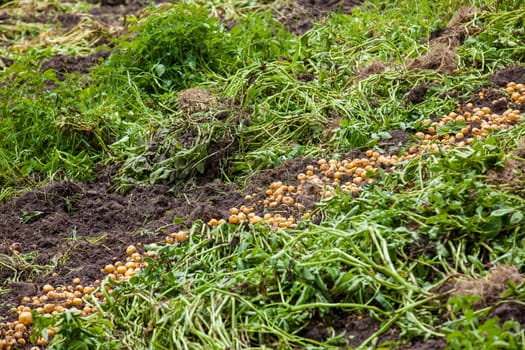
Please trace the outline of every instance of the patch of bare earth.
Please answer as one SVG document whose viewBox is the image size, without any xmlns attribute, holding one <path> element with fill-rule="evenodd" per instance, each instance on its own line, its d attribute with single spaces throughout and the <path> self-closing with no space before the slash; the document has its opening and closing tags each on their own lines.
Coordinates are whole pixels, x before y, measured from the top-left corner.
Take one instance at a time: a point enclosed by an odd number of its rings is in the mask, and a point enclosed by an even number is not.
<svg viewBox="0 0 525 350">
<path fill-rule="evenodd" d="M 480 300 L 475 305 L 478 307 L 484 307 L 493 304 L 501 299 L 501 294 L 508 289 L 508 283 L 511 282 L 515 285 L 518 285 L 525 281 L 525 277 L 518 270 L 517 266 L 501 265 L 497 265 L 486 277 L 482 278 L 463 277 L 458 279 L 455 284 L 452 294 L 454 296 L 464 296 L 468 295 L 479 296 Z"/>
<path fill-rule="evenodd" d="M 101 62 L 109 56 L 110 52 L 109 50 L 101 50 L 86 56 L 74 56 L 58 55 L 53 57 L 42 64 L 41 69 L 42 72 L 49 70 L 53 70 L 58 80 L 62 81 L 65 80 L 67 74 L 75 72 L 82 74 L 88 73 L 91 67 L 99 65 Z M 49 87 L 53 86 L 52 82 L 50 82 Z"/>
<path fill-rule="evenodd" d="M 1 253 L 21 263 L 7 265 L 7 260 L 0 267 L 0 279 L 6 289 L 13 282 L 24 282 L 34 284 L 37 289 L 44 284 L 64 285 L 79 276 L 86 285 L 104 277 L 100 270 L 104 265 L 125 257 L 124 248 L 130 244 L 145 244 L 161 241 L 165 234 L 190 225 L 195 220 L 206 220 L 218 214 L 227 218 L 229 208 L 242 202 L 242 197 L 236 190 L 235 186 L 212 182 L 199 187 L 171 189 L 164 185 L 134 188 L 126 194 L 111 192 L 109 180 L 103 178 L 91 183 L 68 182 L 55 182 L 29 192 L 20 197 L 0 205 L 0 231 Z M 17 294 L 13 289 L 11 294 L 3 294 L 3 305 L 0 309 L 0 318 L 8 317 L 7 310 L 16 304 Z M 23 263 L 16 257 L 31 256 L 30 264 Z M 35 273 L 38 266 L 46 273 Z"/>
<path fill-rule="evenodd" d="M 281 8 L 277 10 L 277 19 L 284 24 L 288 31 L 301 35 L 311 29 L 315 23 L 317 23 L 328 17 L 333 12 L 349 14 L 354 6 L 361 4 L 362 0 L 331 0 L 327 1 L 317 0 L 299 0 L 287 4 Z"/>
</svg>

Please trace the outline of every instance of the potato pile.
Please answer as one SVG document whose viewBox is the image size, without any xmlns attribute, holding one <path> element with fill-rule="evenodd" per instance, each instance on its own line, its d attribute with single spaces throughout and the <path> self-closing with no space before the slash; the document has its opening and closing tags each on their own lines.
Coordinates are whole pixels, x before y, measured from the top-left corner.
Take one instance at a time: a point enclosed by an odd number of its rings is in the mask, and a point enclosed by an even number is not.
<svg viewBox="0 0 525 350">
<path fill-rule="evenodd" d="M 347 192 L 357 195 L 362 187 L 371 184 L 375 181 L 374 174 L 378 168 L 389 170 L 394 169 L 397 163 L 420 157 L 423 152 L 437 152 L 455 147 L 462 147 L 473 143 L 476 139 L 480 140 L 489 136 L 492 132 L 510 128 L 523 118 L 523 107 L 525 103 L 525 85 L 510 82 L 505 89 L 510 98 L 504 97 L 485 104 L 513 106 L 500 114 L 494 113 L 490 107 L 476 107 L 471 103 L 458 106 L 458 110 L 447 114 L 434 121 L 427 119 L 422 122 L 423 130 L 414 134 L 417 143 L 407 148 L 405 152 L 399 156 L 382 154 L 377 150 L 369 149 L 360 158 L 339 160 L 333 159 L 319 159 L 316 164 L 308 165 L 303 172 L 297 175 L 298 184 L 290 185 L 278 181 L 272 183 L 266 191 L 246 195 L 244 199 L 245 203 L 238 208 L 231 208 L 228 221 L 231 225 L 246 222 L 253 224 L 265 222 L 275 229 L 282 228 L 296 228 L 298 221 L 309 218 L 311 213 L 301 201 L 305 192 L 317 195 L 317 200 L 334 196 L 340 191 Z M 225 222 L 225 219 L 212 219 L 207 223 L 211 226 L 217 226 Z M 485 99 L 484 92 L 479 92 L 479 100 Z"/>
<path fill-rule="evenodd" d="M 106 274 L 108 278 L 119 281 L 122 280 L 127 280 L 133 276 L 144 267 L 143 257 L 137 250 L 136 246 L 131 245 L 126 248 L 126 258 L 125 262 L 117 261 L 112 264 L 106 265 L 101 271 Z"/>
<path fill-rule="evenodd" d="M 23 297 L 20 304 L 17 308 L 18 320 L 11 322 L 0 323 L 0 350 L 7 349 L 15 349 L 25 347 L 29 342 L 30 332 L 33 321 L 33 313 L 42 314 L 55 314 L 63 312 L 67 309 L 76 310 L 84 316 L 97 312 L 97 310 L 84 302 L 97 298 L 102 301 L 102 293 L 98 292 L 95 293 L 96 286 L 92 285 L 83 286 L 79 278 L 72 279 L 72 284 L 66 286 L 54 287 L 48 284 L 42 287 L 42 292 L 40 295 L 31 297 L 27 296 Z M 45 346 L 48 342 L 48 340 L 41 338 L 36 341 L 36 345 Z M 57 330 L 53 328 L 48 328 L 48 336 L 52 337 Z M 101 283 L 98 280 L 97 285 Z"/>
<path fill-rule="evenodd" d="M 77 311 L 83 316 L 87 316 L 98 311 L 90 302 L 96 299 L 100 302 L 104 302 L 104 296 L 100 289 L 101 281 L 97 280 L 94 285 L 82 285 L 80 278 L 73 278 L 71 285 L 55 287 L 49 284 L 43 286 L 40 295 L 23 297 L 20 304 L 17 308 L 18 321 L 0 323 L 0 350 L 8 350 L 22 348 L 29 344 L 29 338 L 31 334 L 31 326 L 33 322 L 33 314 L 55 314 L 63 312 L 67 309 L 71 311 Z M 148 251 L 144 254 L 139 253 L 137 246 L 142 246 L 139 242 L 136 246 L 131 244 L 125 249 L 126 257 L 125 261 L 116 261 L 112 264 L 107 265 L 100 270 L 110 279 L 117 281 L 127 280 L 136 274 L 148 264 L 144 260 L 144 256 L 155 256 L 154 251 Z M 164 240 L 166 244 L 173 244 L 185 242 L 189 237 L 188 231 L 182 230 L 167 235 Z M 47 330 L 49 339 L 53 337 L 58 329 L 52 327 Z M 49 340 L 41 338 L 36 341 L 36 345 L 46 346 Z M 105 284 L 106 290 L 111 294 L 111 288 Z"/>
<path fill-rule="evenodd" d="M 117 281 L 127 280 L 135 275 L 145 267 L 146 267 L 148 262 L 144 261 L 145 256 L 151 257 L 155 255 L 155 251 L 146 251 L 144 255 L 138 252 L 138 248 L 134 245 L 130 245 L 125 249 L 126 257 L 125 261 L 115 261 L 114 263 L 106 265 L 101 271 L 110 279 Z M 189 238 L 189 233 L 185 229 L 177 232 L 171 233 L 164 238 L 164 243 L 171 244 L 181 243 L 185 241 Z M 141 246 L 140 242 L 137 246 Z M 156 246 L 156 244 L 152 244 L 152 246 Z"/>
</svg>

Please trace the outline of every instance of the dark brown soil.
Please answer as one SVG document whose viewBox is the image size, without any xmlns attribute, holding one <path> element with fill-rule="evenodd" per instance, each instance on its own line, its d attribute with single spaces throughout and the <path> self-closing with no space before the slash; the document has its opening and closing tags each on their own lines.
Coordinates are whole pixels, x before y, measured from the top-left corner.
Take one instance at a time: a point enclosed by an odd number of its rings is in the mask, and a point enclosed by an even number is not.
<svg viewBox="0 0 525 350">
<path fill-rule="evenodd" d="M 389 131 L 390 137 L 389 139 L 379 141 L 377 146 L 383 149 L 385 155 L 398 155 L 402 150 L 404 146 L 406 146 L 408 140 L 411 134 L 406 131 L 400 130 L 393 130 Z"/>
<path fill-rule="evenodd" d="M 492 77 L 488 80 L 493 83 L 493 85 L 489 84 L 478 93 L 468 99 L 468 101 L 462 101 L 465 102 L 471 102 L 477 107 L 489 107 L 495 113 L 501 113 L 510 108 L 516 107 L 508 97 L 502 90 L 509 82 L 521 83 L 525 83 L 525 67 L 516 66 L 512 66 L 500 70 L 494 73 Z"/>
<path fill-rule="evenodd" d="M 136 187 L 125 194 L 112 192 L 111 170 L 103 169 L 109 174 L 101 176 L 98 180 L 88 183 L 69 181 L 53 182 L 41 188 L 36 188 L 13 200 L 0 204 L 0 253 L 6 257 L 0 266 L 0 278 L 3 287 L 12 290 L 3 294 L 0 306 L 0 320 L 14 317 L 9 310 L 16 305 L 21 297 L 33 295 L 45 284 L 60 285 L 70 284 L 73 278 L 79 277 L 86 285 L 104 277 L 100 269 L 107 264 L 125 258 L 125 247 L 131 244 L 142 245 L 161 241 L 169 233 L 190 226 L 195 220 L 228 219 L 229 209 L 244 204 L 244 196 L 235 185 L 224 184 L 217 180 L 201 181 L 201 185 L 171 188 L 165 185 Z M 252 188 L 265 186 L 274 181 L 291 182 L 309 161 L 300 159 L 289 161 L 276 168 L 252 177 Z M 309 208 L 316 204 L 312 197 Z M 26 262 L 20 258 L 26 257 Z"/>
<path fill-rule="evenodd" d="M 45 276 L 35 276 L 34 267 L 22 264 L 11 269 L 0 266 L 0 279 L 9 286 L 10 281 L 22 281 L 41 285 L 47 283 L 59 285 L 69 283 L 73 277 L 79 277 L 87 284 L 103 277 L 100 268 L 116 259 L 123 259 L 124 249 L 128 244 L 159 242 L 166 233 L 188 226 L 195 220 L 208 220 L 214 217 L 228 218 L 228 208 L 242 204 L 242 197 L 232 185 L 213 183 L 189 189 L 176 189 L 171 192 L 168 186 L 136 187 L 125 195 L 108 191 L 109 183 L 106 178 L 92 183 L 66 182 L 55 182 L 43 187 L 29 192 L 18 198 L 0 205 L 0 253 L 10 256 L 24 256 L 24 254 L 36 254 L 30 261 L 33 265 L 45 266 L 54 265 Z M 0 315 L 5 315 L 9 304 L 0 309 Z M 51 272 L 57 272 L 59 276 L 51 277 Z"/>
<path fill-rule="evenodd" d="M 339 335 L 344 333 L 344 337 L 352 347 L 358 346 L 378 330 L 380 326 L 380 322 L 369 317 L 362 317 L 350 314 L 348 316 L 340 318 L 331 318 L 327 320 L 313 320 L 305 330 L 300 334 L 304 337 L 323 342 L 329 339 L 331 335 L 332 327 L 334 335 Z"/>
<path fill-rule="evenodd" d="M 407 95 L 406 99 L 409 103 L 416 104 L 423 102 L 425 100 L 425 96 L 429 88 L 429 84 L 423 83 L 416 86 L 409 91 Z"/>
<path fill-rule="evenodd" d="M 55 56 L 42 64 L 41 69 L 42 72 L 50 69 L 55 72 L 57 78 L 62 81 L 65 80 L 66 74 L 76 72 L 83 74 L 88 73 L 91 67 L 99 64 L 110 55 L 110 50 L 102 50 L 86 56 L 78 56 L 74 57 L 62 55 Z"/>
<path fill-rule="evenodd" d="M 498 317 L 501 323 L 503 323 L 510 320 L 519 322 L 522 328 L 525 324 L 525 306 L 521 304 L 510 301 L 497 306 L 489 313 L 488 317 L 491 318 Z"/>
<path fill-rule="evenodd" d="M 431 33 L 429 40 L 430 51 L 426 54 L 406 61 L 408 70 L 436 70 L 444 74 L 452 74 L 456 66 L 455 54 L 459 45 L 469 36 L 475 34 L 479 29 L 475 26 L 468 23 L 474 18 L 478 12 L 473 8 L 462 6 L 450 20 L 447 26 Z"/>
<path fill-rule="evenodd" d="M 333 12 L 349 14 L 354 6 L 361 4 L 363 0 L 330 0 L 326 1 L 320 0 L 299 0 L 287 4 L 279 10 L 278 20 L 283 23 L 288 30 L 299 35 L 304 33 L 313 27 L 314 24 L 329 16 Z"/>
<path fill-rule="evenodd" d="M 489 80 L 499 87 L 504 87 L 510 82 L 521 83 L 525 82 L 525 67 L 521 66 L 513 66 L 497 71 Z"/>
<path fill-rule="evenodd" d="M 71 14 L 66 13 L 62 14 L 59 14 L 57 18 L 58 20 L 61 24 L 64 30 L 70 29 L 76 25 L 80 22 L 81 16 L 77 14 Z"/>
<path fill-rule="evenodd" d="M 305 330 L 301 332 L 301 336 L 319 341 L 324 342 L 334 335 L 343 337 L 351 348 L 357 348 L 372 335 L 379 330 L 381 323 L 370 317 L 363 317 L 352 314 L 341 317 L 331 317 L 324 321 L 318 319 L 314 319 Z M 392 328 L 378 338 L 377 344 L 384 346 L 384 348 L 404 350 L 441 350 L 446 348 L 447 344 L 445 338 L 422 340 L 415 340 L 408 344 L 403 344 L 397 345 L 399 338 L 399 330 Z M 503 322 L 505 317 L 513 317 L 508 315 L 503 315 L 502 320 Z M 512 306 L 505 304 L 501 306 L 507 305 L 507 310 Z M 516 312 L 511 313 L 516 315 Z"/>
</svg>

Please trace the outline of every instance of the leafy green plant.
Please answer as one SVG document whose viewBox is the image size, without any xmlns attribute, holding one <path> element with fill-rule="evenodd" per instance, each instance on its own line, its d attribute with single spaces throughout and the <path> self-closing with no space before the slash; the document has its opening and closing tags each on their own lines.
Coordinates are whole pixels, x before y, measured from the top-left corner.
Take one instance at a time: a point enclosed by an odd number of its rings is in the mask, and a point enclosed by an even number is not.
<svg viewBox="0 0 525 350">
<path fill-rule="evenodd" d="M 33 331 L 31 336 L 31 340 L 34 344 L 40 338 L 51 341 L 47 349 L 59 350 L 66 349 L 77 350 L 100 349 L 106 350 L 119 348 L 119 343 L 110 336 L 113 327 L 112 322 L 102 317 L 98 312 L 86 317 L 81 316 L 79 311 L 67 310 L 56 315 L 34 315 Z M 48 332 L 49 326 L 58 329 L 51 340 Z"/>
<path fill-rule="evenodd" d="M 203 81 L 207 72 L 224 73 L 224 65 L 222 60 L 228 61 L 229 49 L 227 45 L 227 35 L 223 26 L 215 19 L 208 16 L 208 11 L 204 8 L 193 5 L 181 3 L 170 8 L 156 11 L 154 15 L 146 16 L 146 20 L 135 22 L 131 29 L 134 34 L 120 39 L 117 52 L 113 54 L 110 60 L 109 73 L 117 79 L 125 79 L 128 74 L 139 87 L 149 92 L 158 92 L 189 87 Z"/>
<path fill-rule="evenodd" d="M 448 349 L 520 349 L 525 338 L 525 330 L 522 330 L 519 322 L 513 320 L 505 321 L 502 325 L 498 317 L 486 319 L 481 312 L 477 312 L 472 309 L 472 303 L 479 299 L 479 297 L 461 297 L 457 296 L 450 299 L 447 303 L 453 315 L 459 314 L 456 319 L 450 322 L 445 326 Z"/>
</svg>

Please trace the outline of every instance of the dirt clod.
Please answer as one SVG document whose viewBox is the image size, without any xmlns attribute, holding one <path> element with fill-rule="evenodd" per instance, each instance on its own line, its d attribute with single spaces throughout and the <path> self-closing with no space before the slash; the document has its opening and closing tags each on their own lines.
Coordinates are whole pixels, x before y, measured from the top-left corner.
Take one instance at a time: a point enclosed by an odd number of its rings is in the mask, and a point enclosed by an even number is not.
<svg viewBox="0 0 525 350">
<path fill-rule="evenodd" d="M 513 66 L 507 67 L 496 72 L 489 80 L 500 87 L 504 87 L 510 82 L 521 83 L 525 83 L 525 67 L 515 65 L 517 66 Z"/>
<path fill-rule="evenodd" d="M 407 62 L 407 68 L 410 70 L 424 69 L 429 70 L 436 70 L 444 74 L 451 74 L 454 70 L 456 66 L 455 56 L 458 46 L 469 36 L 480 30 L 471 24 L 471 20 L 477 15 L 477 10 L 469 7 L 461 7 L 449 22 L 446 27 L 440 29 L 432 32 L 430 36 L 430 51 L 426 54 L 412 59 Z"/>
<path fill-rule="evenodd" d="M 196 88 L 189 88 L 179 93 L 177 100 L 178 105 L 181 110 L 183 110 L 189 114 L 193 114 L 199 112 L 208 112 L 212 108 L 216 106 L 217 102 L 217 98 L 213 95 L 207 91 L 202 89 Z"/>
<path fill-rule="evenodd" d="M 501 294 L 508 288 L 507 283 L 511 282 L 518 285 L 525 280 L 525 276 L 521 274 L 516 266 L 502 265 L 498 265 L 484 278 L 462 278 L 457 281 L 455 285 L 455 290 L 452 294 L 456 296 L 473 295 L 481 296 L 481 300 L 477 303 L 481 306 L 489 305 L 501 298 Z"/>
<path fill-rule="evenodd" d="M 428 84 L 423 83 L 416 86 L 409 91 L 406 98 L 407 101 L 413 104 L 417 104 L 423 102 L 425 98 L 425 96 L 429 88 Z"/>
</svg>

